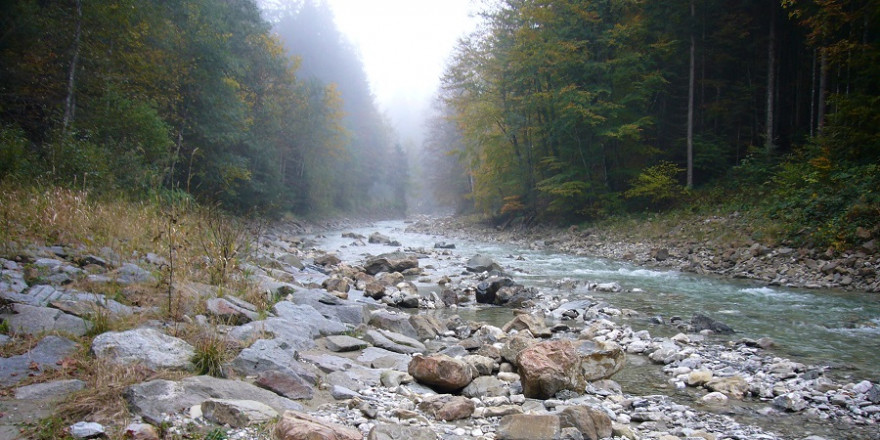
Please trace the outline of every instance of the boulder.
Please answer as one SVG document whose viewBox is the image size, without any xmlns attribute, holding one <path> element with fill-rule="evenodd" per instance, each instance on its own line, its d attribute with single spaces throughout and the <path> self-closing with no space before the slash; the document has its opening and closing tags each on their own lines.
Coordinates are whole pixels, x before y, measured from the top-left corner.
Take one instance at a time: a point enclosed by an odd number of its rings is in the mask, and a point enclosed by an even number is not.
<svg viewBox="0 0 880 440">
<path fill-rule="evenodd" d="M 431 415 L 439 420 L 450 421 L 469 418 L 473 413 L 475 409 L 475 403 L 468 398 L 461 396 L 455 396 L 447 394 L 437 394 L 439 395 L 427 396 L 419 404 L 419 409 L 424 412 Z"/>
<path fill-rule="evenodd" d="M 394 352 L 378 347 L 369 347 L 358 356 L 357 361 L 372 368 L 385 368 L 400 371 L 408 371 L 408 366 L 411 361 L 411 357 L 407 355 Z"/>
<path fill-rule="evenodd" d="M 413 338 L 418 338 L 418 333 L 411 323 L 409 314 L 395 313 L 380 309 L 373 312 L 369 319 L 369 325 L 379 329 L 382 329 L 398 333 Z"/>
<path fill-rule="evenodd" d="M 479 376 L 472 380 L 462 391 L 462 395 L 469 397 L 475 397 L 479 398 L 484 397 L 490 397 L 507 396 L 509 393 L 509 389 L 506 384 L 494 376 Z"/>
<path fill-rule="evenodd" d="M 14 333 L 32 335 L 54 331 L 70 333 L 76 336 L 83 336 L 91 327 L 91 323 L 80 318 L 53 308 L 32 306 L 23 304 L 13 304 L 14 314 L 6 314 L 0 315 L 0 320 L 6 320 L 9 329 Z"/>
<path fill-rule="evenodd" d="M 436 440 L 437 436 L 432 429 L 420 427 L 397 424 L 388 424 L 382 423 L 373 427 L 369 432 L 367 436 L 367 440 Z"/>
<path fill-rule="evenodd" d="M 332 276 L 322 282 L 322 287 L 332 294 L 333 294 L 343 299 L 347 299 L 347 293 L 352 289 L 347 279 L 335 276 Z"/>
<path fill-rule="evenodd" d="M 799 392 L 792 392 L 778 396 L 773 399 L 773 406 L 779 409 L 790 412 L 797 412 L 802 411 L 808 407 L 809 405 L 804 399 L 803 395 Z"/>
<path fill-rule="evenodd" d="M 356 326 L 366 322 L 365 316 L 369 316 L 369 310 L 367 305 L 351 300 L 345 300 L 320 289 L 298 290 L 295 295 L 292 295 L 290 301 L 299 305 L 308 305 L 318 311 L 321 315 L 330 320 L 345 324 L 350 324 Z"/>
<path fill-rule="evenodd" d="M 383 348 L 393 352 L 406 354 L 425 353 L 427 349 L 424 344 L 414 339 L 401 334 L 385 330 L 368 330 L 364 335 L 364 340 L 376 347 Z"/>
<path fill-rule="evenodd" d="M 339 257 L 333 254 L 328 254 L 318 256 L 314 258 L 314 264 L 321 266 L 334 266 L 338 265 L 341 261 Z"/>
<path fill-rule="evenodd" d="M 732 334 L 736 332 L 732 328 L 725 324 L 714 320 L 703 314 L 694 314 L 691 320 L 691 324 L 694 332 L 700 332 L 704 330 L 710 330 L 715 333 L 722 334 Z"/>
<path fill-rule="evenodd" d="M 378 256 L 368 258 L 364 265 L 365 272 L 371 275 L 375 275 L 382 272 L 403 272 L 409 269 L 417 268 L 419 264 L 417 257 L 401 252 L 385 253 Z"/>
<path fill-rule="evenodd" d="M 475 256 L 468 260 L 465 267 L 467 271 L 476 273 L 489 272 L 494 270 L 501 272 L 501 267 L 497 263 L 490 258 L 477 253 Z"/>
<path fill-rule="evenodd" d="M 495 363 L 495 359 L 481 355 L 466 355 L 461 359 L 473 368 L 477 375 L 483 376 L 487 376 L 492 374 L 496 366 Z"/>
<path fill-rule="evenodd" d="M 243 350 L 230 364 L 230 369 L 243 376 L 250 376 L 269 371 L 275 371 L 280 375 L 285 375 L 296 381 L 302 380 L 313 385 L 317 382 L 317 376 L 296 360 L 297 352 L 283 340 L 277 339 L 268 340 L 262 339 L 255 342 L 249 347 Z"/>
<path fill-rule="evenodd" d="M 67 430 L 71 437 L 78 439 L 85 439 L 100 438 L 105 436 L 105 427 L 99 423 L 91 422 L 83 422 L 81 421 L 69 426 Z"/>
<path fill-rule="evenodd" d="M 540 337 L 550 337 L 552 334 L 551 330 L 544 324 L 543 320 L 537 318 L 531 315 L 523 314 L 519 314 L 501 328 L 504 332 L 508 333 L 512 330 L 522 331 L 523 330 L 528 330 L 533 336 Z"/>
<path fill-rule="evenodd" d="M 234 303 L 224 298 L 211 298 L 206 301 L 206 313 L 224 324 L 236 326 L 245 324 L 259 319 L 259 315 L 254 311 L 255 307 L 250 309 Z"/>
<path fill-rule="evenodd" d="M 154 426 L 146 423 L 140 423 L 134 422 L 127 425 L 123 431 L 123 438 L 130 440 L 160 440 L 158 432 Z"/>
<path fill-rule="evenodd" d="M 419 340 L 424 340 L 433 339 L 442 334 L 447 330 L 440 320 L 433 316 L 432 315 L 411 315 L 409 318 L 409 322 L 415 330 Z"/>
<path fill-rule="evenodd" d="M 414 379 L 410 374 L 399 371 L 391 370 L 383 370 L 380 376 L 380 383 L 384 386 L 389 388 L 396 387 L 402 384 L 411 383 Z"/>
<path fill-rule="evenodd" d="M 741 376 L 732 376 L 728 377 L 716 377 L 709 380 L 705 385 L 709 390 L 720 392 L 730 397 L 734 398 L 741 399 L 749 389 L 748 383 Z"/>
<path fill-rule="evenodd" d="M 378 300 L 382 298 L 386 295 L 386 287 L 384 284 L 377 281 L 372 281 L 367 283 L 364 287 L 364 295 L 374 299 Z"/>
<path fill-rule="evenodd" d="M 245 345 L 252 341 L 264 338 L 275 338 L 281 340 L 287 344 L 293 349 L 298 350 L 306 350 L 316 347 L 312 334 L 316 332 L 314 329 L 304 328 L 297 323 L 284 318 L 276 318 L 278 317 L 259 321 L 254 321 L 244 325 L 232 328 L 228 334 L 231 338 L 240 342 Z"/>
<path fill-rule="evenodd" d="M 504 287 L 510 287 L 515 284 L 513 280 L 509 278 L 493 276 L 479 283 L 476 288 L 476 292 L 475 296 L 476 302 L 486 304 L 494 304 L 501 305 L 501 303 L 498 299 L 497 294 L 500 289 Z"/>
<path fill-rule="evenodd" d="M 194 367 L 191 361 L 195 353 L 195 349 L 189 344 L 181 339 L 170 336 L 151 328 L 140 328 L 122 332 L 106 332 L 95 337 L 92 342 L 91 351 L 98 359 L 106 359 L 113 363 L 125 365 L 129 364 L 140 363 L 153 370 L 165 369 L 180 370 L 192 370 Z"/>
<path fill-rule="evenodd" d="M 304 270 L 305 266 L 302 261 L 297 255 L 288 253 L 281 255 L 278 259 L 279 261 L 285 264 L 293 267 L 299 270 Z"/>
<path fill-rule="evenodd" d="M 625 361 L 625 354 L 617 344 L 594 341 L 580 341 L 556 340 L 541 342 L 521 351 L 517 358 L 524 394 L 528 397 L 546 399 L 551 397 L 561 390 L 570 390 L 581 393 L 590 381 L 608 378 L 623 368 Z"/>
<path fill-rule="evenodd" d="M 370 345 L 365 341 L 350 336 L 342 335 L 332 335 L 326 337 L 324 341 L 328 350 L 335 352 L 348 352 L 361 350 L 368 347 Z"/>
<path fill-rule="evenodd" d="M 290 373 L 290 371 L 280 370 L 269 370 L 259 373 L 253 383 L 259 387 L 273 392 L 279 395 L 293 400 L 306 399 L 311 399 L 314 395 L 314 388 L 308 380 L 299 375 Z"/>
<path fill-rule="evenodd" d="M 279 440 L 362 440 L 363 436 L 357 429 L 325 421 L 302 412 L 296 411 L 286 411 L 279 422 L 275 425 L 274 436 Z"/>
<path fill-rule="evenodd" d="M 110 273 L 112 279 L 120 284 L 151 283 L 155 283 L 156 281 L 155 277 L 148 271 L 132 263 L 124 263 L 121 267 Z"/>
<path fill-rule="evenodd" d="M 159 379 L 131 386 L 125 390 L 124 396 L 133 414 L 142 416 L 145 421 L 157 425 L 163 422 L 165 414 L 175 414 L 212 398 L 219 399 L 250 400 L 264 403 L 280 413 L 286 410 L 302 410 L 302 406 L 291 400 L 243 381 L 221 379 L 208 376 L 196 376 L 177 381 Z"/>
<path fill-rule="evenodd" d="M 20 387 L 15 390 L 15 398 L 21 400 L 55 400 L 60 399 L 71 393 L 85 389 L 86 383 L 77 379 L 71 379 L 69 380 L 60 380 L 29 385 Z"/>
<path fill-rule="evenodd" d="M 372 244 L 390 244 L 393 240 L 389 237 L 379 233 L 380 232 L 374 232 L 368 237 L 368 242 Z"/>
<path fill-rule="evenodd" d="M 23 354 L 0 359 L 0 385 L 9 386 L 17 383 L 32 375 L 38 375 L 48 370 L 56 370 L 65 358 L 73 355 L 77 348 L 77 344 L 70 340 L 58 336 L 50 335 L 42 339 L 34 348 Z"/>
<path fill-rule="evenodd" d="M 612 421 L 608 415 L 603 411 L 586 406 L 575 406 L 566 408 L 559 413 L 560 424 L 561 428 L 576 428 L 583 436 L 584 440 L 596 440 L 611 437 L 612 433 Z"/>
<path fill-rule="evenodd" d="M 515 366 L 518 366 L 518 355 L 527 348 L 537 344 L 539 340 L 522 334 L 518 334 L 507 341 L 501 350 L 501 357 Z"/>
<path fill-rule="evenodd" d="M 412 376 L 419 382 L 427 385 L 441 392 L 447 392 L 459 390 L 468 385 L 473 379 L 473 373 L 471 367 L 463 361 L 441 354 L 427 356 L 419 355 L 413 357 L 408 366 L 408 373 Z"/>
<path fill-rule="evenodd" d="M 555 440 L 560 437 L 561 429 L 559 417 L 555 415 L 512 414 L 502 417 L 497 428 L 498 440 Z"/>
<path fill-rule="evenodd" d="M 278 416 L 278 412 L 272 408 L 260 402 L 249 400 L 215 399 L 209 399 L 201 403 L 201 410 L 205 419 L 213 423 L 220 425 L 228 425 L 234 428 L 241 428 L 249 426 L 268 422 Z"/>
<path fill-rule="evenodd" d="M 319 336 L 324 336 L 337 334 L 341 334 L 347 331 L 348 327 L 340 322 L 328 319 L 310 305 L 300 305 L 285 300 L 274 305 L 272 310 L 279 318 L 284 319 L 294 324 L 303 332 L 313 339 Z"/>
</svg>

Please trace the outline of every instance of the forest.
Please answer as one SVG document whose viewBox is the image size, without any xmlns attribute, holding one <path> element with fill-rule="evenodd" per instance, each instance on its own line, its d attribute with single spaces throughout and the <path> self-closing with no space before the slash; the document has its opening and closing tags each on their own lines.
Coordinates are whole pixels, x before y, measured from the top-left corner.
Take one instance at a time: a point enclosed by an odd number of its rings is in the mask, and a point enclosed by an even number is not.
<svg viewBox="0 0 880 440">
<path fill-rule="evenodd" d="M 500 221 L 581 222 L 617 215 L 674 208 L 697 209 L 707 205 L 759 212 L 782 226 L 793 242 L 818 246 L 851 244 L 876 227 L 880 206 L 880 26 L 880 2 L 872 0 L 688 1 L 651 2 L 645 1 L 501 0 L 482 14 L 482 28 L 461 40 L 447 68 L 426 148 L 432 184 L 438 199 L 462 212 L 475 210 Z"/>
<path fill-rule="evenodd" d="M 880 231 L 880 132 L 880 0 L 677 0 L 666 2 L 631 0 L 501 0 L 484 2 L 479 29 L 460 39 L 449 60 L 417 164 L 409 160 L 387 118 L 375 103 L 356 48 L 336 28 L 330 8 L 322 1 L 185 0 L 100 2 L 24 0 L 0 4 L 0 180 L 61 186 L 140 199 L 193 199 L 231 212 L 325 216 L 348 214 L 400 216 L 407 212 L 406 200 L 433 200 L 460 213 L 475 213 L 494 220 L 572 224 L 623 215 L 723 205 L 729 211 L 755 212 L 784 229 L 784 235 L 795 244 L 843 247 Z"/>
<path fill-rule="evenodd" d="M 335 28 L 329 7 L 315 1 L 288 2 L 265 18 L 253 0 L 88 1 L 74 0 L 53 2 L 25 0 L 1 3 L 0 10 L 0 178 L 83 189 L 138 198 L 190 198 L 234 212 L 283 213 L 329 215 L 340 212 L 394 214 L 404 212 L 405 159 L 394 159 L 400 152 L 390 128 L 373 103 L 366 78 L 355 51 Z"/>
</svg>

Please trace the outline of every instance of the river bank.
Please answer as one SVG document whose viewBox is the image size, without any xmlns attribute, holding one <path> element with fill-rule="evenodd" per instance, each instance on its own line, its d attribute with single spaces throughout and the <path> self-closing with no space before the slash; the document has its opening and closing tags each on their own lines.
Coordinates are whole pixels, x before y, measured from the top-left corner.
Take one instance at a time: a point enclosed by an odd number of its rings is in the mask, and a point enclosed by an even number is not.
<svg viewBox="0 0 880 440">
<path fill-rule="evenodd" d="M 690 321 L 656 327 L 656 332 L 632 328 L 646 316 L 560 279 L 558 287 L 536 288 L 519 285 L 525 274 L 515 270 L 520 261 L 499 252 L 488 254 L 498 260 L 481 269 L 464 242 L 458 250 L 433 248 L 434 237 L 404 233 L 402 222 L 388 222 L 339 230 L 288 221 L 265 229 L 222 288 L 193 280 L 175 282 L 176 314 L 143 301 L 144 290 L 157 294 L 169 262 L 156 254 L 113 255 L 71 246 L 31 246 L 3 263 L 0 284 L 8 333 L 0 366 L 5 394 L 1 402 L 0 438 L 18 438 L 44 421 L 23 420 L 28 405 L 62 409 L 39 413 L 70 431 L 100 423 L 110 436 L 134 432 L 142 438 L 222 435 L 246 439 L 295 439 L 319 431 L 345 438 L 477 439 L 481 440 L 586 438 L 643 439 L 876 439 L 880 387 L 862 377 L 839 382 L 826 377 L 824 368 L 790 361 L 765 351 L 758 340 L 716 338 Z M 656 390 L 646 393 L 635 380 L 623 381 L 629 365 L 641 371 L 661 370 Z M 206 376 L 195 355 L 213 352 L 208 343 L 222 350 Z M 519 306 L 484 304 L 491 289 L 496 297 L 517 298 Z M 511 275 L 495 277 L 483 272 L 498 266 Z M 202 256 L 187 263 L 195 267 L 210 261 Z"/>
<path fill-rule="evenodd" d="M 880 293 L 880 258 L 875 241 L 867 238 L 861 248 L 842 252 L 804 248 L 795 249 L 784 246 L 769 246 L 754 240 L 736 214 L 728 217 L 695 217 L 678 224 L 666 221 L 634 220 L 584 229 L 576 227 L 558 228 L 547 226 L 526 227 L 518 225 L 494 227 L 467 217 L 451 217 L 415 220 L 409 227 L 412 231 L 486 241 L 499 241 L 533 249 L 541 249 L 627 261 L 640 266 L 676 270 L 692 273 L 753 280 L 772 286 L 813 289 L 836 289 Z"/>
</svg>

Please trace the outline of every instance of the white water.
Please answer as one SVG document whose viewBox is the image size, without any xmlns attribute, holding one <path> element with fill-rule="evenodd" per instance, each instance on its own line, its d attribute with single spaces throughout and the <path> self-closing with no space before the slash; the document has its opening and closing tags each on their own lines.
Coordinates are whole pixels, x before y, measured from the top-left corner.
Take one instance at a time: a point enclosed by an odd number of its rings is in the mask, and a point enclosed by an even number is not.
<svg viewBox="0 0 880 440">
<path fill-rule="evenodd" d="M 661 333 L 663 328 L 650 326 L 647 317 L 660 316 L 667 320 L 674 315 L 688 320 L 695 312 L 704 313 L 733 327 L 738 332 L 732 338 L 754 338 L 769 337 L 776 341 L 779 355 L 810 364 L 831 367 L 830 373 L 846 378 L 880 381 L 880 295 L 845 293 L 821 290 L 801 290 L 763 286 L 745 281 L 642 268 L 627 263 L 547 251 L 536 251 L 499 244 L 460 240 L 405 232 L 405 222 L 389 221 L 351 231 L 365 236 L 379 232 L 401 242 L 404 248 L 432 248 L 435 242 L 445 241 L 457 245 L 449 256 L 421 263 L 434 265 L 432 278 L 437 279 L 441 275 L 458 276 L 466 260 L 478 253 L 494 258 L 517 282 L 535 286 L 546 292 L 575 299 L 587 295 L 605 300 L 616 307 L 634 309 L 647 318 L 629 324 Z M 347 246 L 354 240 L 341 238 L 340 231 L 318 239 L 319 248 L 338 251 L 344 261 L 362 261 L 368 256 L 393 251 L 392 247 L 371 244 L 365 247 Z M 618 293 L 586 292 L 583 287 L 568 291 L 555 291 L 556 282 L 564 278 L 584 282 L 618 282 L 626 292 Z"/>
</svg>

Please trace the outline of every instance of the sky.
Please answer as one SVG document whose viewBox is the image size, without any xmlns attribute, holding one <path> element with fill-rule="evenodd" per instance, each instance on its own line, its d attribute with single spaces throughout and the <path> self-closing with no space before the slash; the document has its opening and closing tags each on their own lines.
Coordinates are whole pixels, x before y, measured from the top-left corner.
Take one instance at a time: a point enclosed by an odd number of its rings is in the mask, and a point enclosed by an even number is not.
<svg viewBox="0 0 880 440">
<path fill-rule="evenodd" d="M 440 83 L 440 77 L 458 38 L 470 32 L 476 27 L 477 19 L 473 16 L 478 10 L 479 2 L 474 0 L 327 0 L 334 13 L 339 30 L 358 48 L 378 107 L 389 116 L 403 142 L 421 144 L 425 118 L 429 115 L 431 102 Z"/>
</svg>

